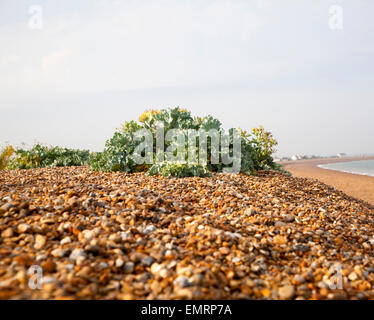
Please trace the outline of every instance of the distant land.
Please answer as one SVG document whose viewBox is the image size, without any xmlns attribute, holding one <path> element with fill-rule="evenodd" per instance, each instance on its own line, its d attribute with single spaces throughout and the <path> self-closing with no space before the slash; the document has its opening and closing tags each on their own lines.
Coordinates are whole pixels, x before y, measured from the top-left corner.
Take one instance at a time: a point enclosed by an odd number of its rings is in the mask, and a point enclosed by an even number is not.
<svg viewBox="0 0 374 320">
<path fill-rule="evenodd" d="M 290 156 L 286 156 L 280 157 L 275 155 L 274 157 L 274 161 L 280 163 L 286 161 L 308 160 L 316 159 L 320 160 L 321 159 L 351 159 L 353 158 L 358 159 L 356 158 L 363 159 L 368 159 L 368 157 L 374 157 L 374 153 L 356 154 L 349 155 L 345 153 L 340 153 L 336 154 L 327 156 L 315 155 L 307 155 L 297 154 Z M 353 160 L 347 160 L 350 161 L 355 161 Z"/>
</svg>

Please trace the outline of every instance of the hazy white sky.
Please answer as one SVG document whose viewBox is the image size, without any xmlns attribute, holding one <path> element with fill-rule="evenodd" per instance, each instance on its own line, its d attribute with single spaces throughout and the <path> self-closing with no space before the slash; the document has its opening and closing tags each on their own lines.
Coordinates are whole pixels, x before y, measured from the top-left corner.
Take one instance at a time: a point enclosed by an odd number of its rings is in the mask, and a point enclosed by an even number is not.
<svg viewBox="0 0 374 320">
<path fill-rule="evenodd" d="M 160 0 L 86 1 L 78 0 L 50 1 L 0 0 L 0 145 L 8 141 L 14 144 L 39 142 L 55 145 L 102 150 L 105 142 L 124 121 L 137 118 L 145 109 L 184 106 L 197 115 L 211 114 L 221 119 L 225 127 L 249 128 L 262 124 L 273 133 L 279 142 L 278 155 L 306 154 L 357 153 L 374 153 L 374 62 L 374 2 L 370 0 L 213 0 Z M 343 30 L 329 29 L 329 7 L 336 4 L 343 8 Z M 30 28 L 29 23 L 35 12 L 29 12 L 31 5 L 38 5 L 42 10 L 42 29 Z"/>
</svg>

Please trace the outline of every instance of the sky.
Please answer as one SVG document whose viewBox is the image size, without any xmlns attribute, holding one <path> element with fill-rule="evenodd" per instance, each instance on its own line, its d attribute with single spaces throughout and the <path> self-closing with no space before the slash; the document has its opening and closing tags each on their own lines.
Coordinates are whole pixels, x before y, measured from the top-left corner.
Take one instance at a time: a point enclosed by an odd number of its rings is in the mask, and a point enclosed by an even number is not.
<svg viewBox="0 0 374 320">
<path fill-rule="evenodd" d="M 200 116 L 210 114 L 220 119 L 224 127 L 239 127 L 247 129 L 260 125 L 271 131 L 279 143 L 276 156 L 290 156 L 294 154 L 328 155 L 343 152 L 350 154 L 374 153 L 374 40 L 374 2 L 370 0 L 192 0 L 179 1 L 171 0 L 56 0 L 50 1 L 0 0 L 0 145 L 7 143 L 32 145 L 37 142 L 45 144 L 102 151 L 106 141 L 123 122 L 137 119 L 144 110 L 181 106 Z"/>
</svg>

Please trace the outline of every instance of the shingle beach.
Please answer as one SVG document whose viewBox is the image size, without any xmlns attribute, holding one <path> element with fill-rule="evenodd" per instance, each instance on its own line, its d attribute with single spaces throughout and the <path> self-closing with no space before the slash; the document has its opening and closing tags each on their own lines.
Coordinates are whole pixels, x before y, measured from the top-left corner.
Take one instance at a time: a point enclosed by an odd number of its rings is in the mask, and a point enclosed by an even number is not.
<svg viewBox="0 0 374 320">
<path fill-rule="evenodd" d="M 318 181 L 291 177 L 280 172 L 264 171 L 255 176 L 216 174 L 209 178 L 177 178 L 151 177 L 141 173 L 128 174 L 91 172 L 87 167 L 0 171 L 0 299 L 359 299 L 374 298 L 374 208 L 370 204 L 357 200 Z M 37 267 L 43 272 L 38 279 L 29 272 Z"/>
</svg>

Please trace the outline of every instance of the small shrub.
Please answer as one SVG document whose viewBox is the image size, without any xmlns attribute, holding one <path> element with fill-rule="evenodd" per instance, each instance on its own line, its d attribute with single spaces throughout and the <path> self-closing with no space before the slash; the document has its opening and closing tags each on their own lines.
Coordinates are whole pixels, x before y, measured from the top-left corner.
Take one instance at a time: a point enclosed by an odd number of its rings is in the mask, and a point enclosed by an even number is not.
<svg viewBox="0 0 374 320">
<path fill-rule="evenodd" d="M 252 142 L 253 151 L 252 155 L 254 158 L 255 170 L 268 169 L 276 169 L 278 168 L 275 164 L 273 160 L 272 155 L 276 150 L 275 148 L 278 143 L 270 132 L 264 130 L 263 126 L 259 126 L 258 128 L 252 128 L 252 138 L 251 142 Z"/>
<path fill-rule="evenodd" d="M 79 150 L 57 147 L 48 147 L 37 144 L 33 148 L 29 150 L 19 149 L 16 150 L 14 156 L 9 163 L 8 166 L 9 169 L 25 169 L 47 167 L 76 166 L 80 166 L 89 164 L 90 156 L 90 152 L 86 150 Z"/>
</svg>

